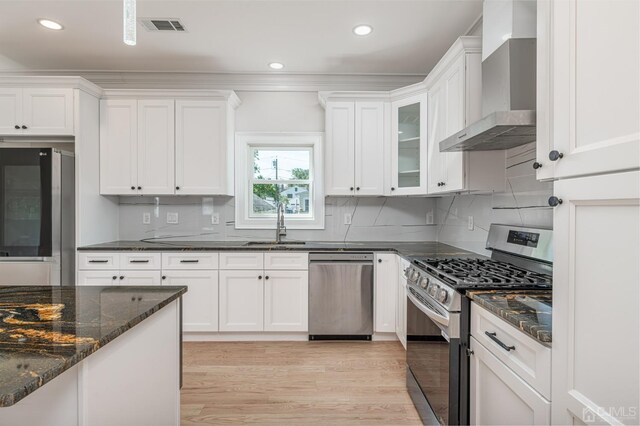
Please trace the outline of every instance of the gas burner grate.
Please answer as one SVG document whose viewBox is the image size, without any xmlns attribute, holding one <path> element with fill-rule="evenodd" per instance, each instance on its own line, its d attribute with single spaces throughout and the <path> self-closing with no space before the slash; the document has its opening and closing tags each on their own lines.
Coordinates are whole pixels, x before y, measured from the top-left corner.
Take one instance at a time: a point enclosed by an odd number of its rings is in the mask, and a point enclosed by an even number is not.
<svg viewBox="0 0 640 426">
<path fill-rule="evenodd" d="M 469 287 L 479 286 L 514 287 L 525 285 L 533 287 L 551 287 L 551 276 L 537 273 L 503 262 L 489 259 L 467 258 L 464 259 L 431 259 L 413 260 L 416 265 L 451 285 Z"/>
</svg>

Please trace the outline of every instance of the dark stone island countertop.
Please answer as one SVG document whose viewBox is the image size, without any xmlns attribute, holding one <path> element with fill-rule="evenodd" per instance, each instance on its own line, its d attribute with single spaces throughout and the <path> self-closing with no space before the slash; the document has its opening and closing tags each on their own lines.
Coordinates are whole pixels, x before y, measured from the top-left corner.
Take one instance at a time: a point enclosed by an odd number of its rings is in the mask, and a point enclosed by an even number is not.
<svg viewBox="0 0 640 426">
<path fill-rule="evenodd" d="M 474 302 L 498 316 L 546 346 L 551 346 L 552 340 L 552 290 L 517 290 L 470 291 L 466 293 Z"/>
<path fill-rule="evenodd" d="M 227 251 L 231 250 L 242 251 L 307 251 L 311 252 L 324 251 L 386 251 L 398 253 L 406 257 L 469 256 L 481 256 L 462 249 L 438 242 L 377 242 L 373 241 L 365 242 L 306 242 L 302 244 L 258 244 L 248 245 L 246 241 L 163 241 L 116 241 L 80 247 L 78 251 Z"/>
<path fill-rule="evenodd" d="M 186 287 L 130 287 L 124 286 L 112 287 L 90 286 L 68 287 L 0 286 L 0 407 L 10 406 L 45 384 L 176 299 L 186 292 Z"/>
</svg>

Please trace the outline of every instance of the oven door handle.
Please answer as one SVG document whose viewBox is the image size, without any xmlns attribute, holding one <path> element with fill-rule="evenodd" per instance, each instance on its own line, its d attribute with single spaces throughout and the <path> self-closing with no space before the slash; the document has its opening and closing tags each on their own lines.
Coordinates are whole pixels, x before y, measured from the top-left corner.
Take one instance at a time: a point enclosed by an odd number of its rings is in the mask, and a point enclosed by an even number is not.
<svg viewBox="0 0 640 426">
<path fill-rule="evenodd" d="M 416 307 L 431 319 L 436 322 L 441 324 L 446 327 L 450 326 L 449 325 L 449 318 L 440 314 L 433 310 L 429 308 L 422 303 L 414 296 L 409 291 L 407 294 L 408 297 Z"/>
</svg>

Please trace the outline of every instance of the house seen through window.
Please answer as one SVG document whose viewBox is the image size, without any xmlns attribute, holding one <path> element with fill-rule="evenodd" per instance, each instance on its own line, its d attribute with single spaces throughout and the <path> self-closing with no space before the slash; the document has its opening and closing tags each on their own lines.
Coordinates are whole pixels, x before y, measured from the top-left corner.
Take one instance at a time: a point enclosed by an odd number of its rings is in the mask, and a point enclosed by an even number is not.
<svg viewBox="0 0 640 426">
<path fill-rule="evenodd" d="M 302 217 L 311 216 L 313 197 L 311 193 L 313 186 L 312 182 L 313 172 L 312 167 L 313 161 L 312 157 L 313 153 L 311 148 L 303 147 L 251 147 L 252 169 L 250 197 L 250 217 L 256 217 L 275 216 L 279 202 L 284 204 L 285 216 Z"/>
</svg>

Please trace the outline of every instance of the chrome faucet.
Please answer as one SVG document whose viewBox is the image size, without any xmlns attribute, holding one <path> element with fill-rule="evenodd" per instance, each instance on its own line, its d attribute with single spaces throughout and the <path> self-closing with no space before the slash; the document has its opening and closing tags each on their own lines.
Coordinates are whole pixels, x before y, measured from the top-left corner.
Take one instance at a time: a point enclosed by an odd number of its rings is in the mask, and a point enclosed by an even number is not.
<svg viewBox="0 0 640 426">
<path fill-rule="evenodd" d="M 276 243 L 282 243 L 282 236 L 286 236 L 286 227 L 284 223 L 284 203 L 278 203 L 277 212 L 276 235 Z"/>
</svg>

